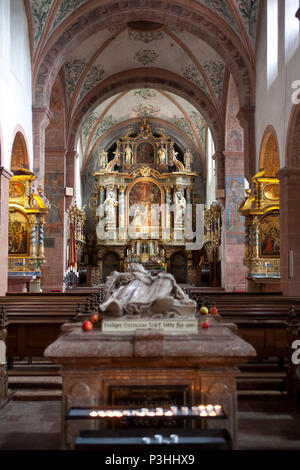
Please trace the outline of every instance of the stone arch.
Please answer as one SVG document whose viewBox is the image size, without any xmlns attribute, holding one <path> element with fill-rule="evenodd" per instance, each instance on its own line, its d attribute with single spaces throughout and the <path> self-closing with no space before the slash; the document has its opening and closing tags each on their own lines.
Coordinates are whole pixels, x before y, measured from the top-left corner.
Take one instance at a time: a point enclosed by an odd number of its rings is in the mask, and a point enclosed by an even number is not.
<svg viewBox="0 0 300 470">
<path fill-rule="evenodd" d="M 82 174 L 84 173 L 94 152 L 101 143 L 106 148 L 110 147 L 120 136 L 126 133 L 128 126 L 134 126 L 135 131 L 138 132 L 141 121 L 141 117 L 129 119 L 116 124 L 103 133 L 100 137 L 97 138 L 85 157 L 82 162 Z M 151 117 L 149 121 L 153 129 L 158 131 L 159 127 L 163 127 L 167 135 L 171 135 L 172 131 L 172 137 L 178 145 L 184 149 L 184 144 L 185 144 L 192 149 L 193 153 L 199 155 L 199 162 L 203 175 L 205 175 L 205 159 L 203 153 L 199 154 L 199 150 L 191 138 L 180 128 L 170 122 L 163 120 L 159 118 Z"/>
<path fill-rule="evenodd" d="M 15 134 L 12 147 L 11 158 L 10 169 L 13 171 L 19 170 L 23 168 L 29 169 L 29 161 L 28 157 L 27 144 L 23 132 L 17 130 Z"/>
<path fill-rule="evenodd" d="M 273 126 L 269 125 L 266 129 L 262 138 L 259 161 L 259 170 L 265 170 L 265 176 L 270 177 L 274 177 L 279 169 L 280 165 L 279 152 L 278 141 L 276 132 Z"/>
<path fill-rule="evenodd" d="M 209 98 L 193 84 L 187 80 L 171 72 L 165 70 L 153 68 L 140 68 L 125 71 L 114 75 L 104 80 L 88 93 L 79 104 L 73 116 L 69 127 L 68 148 L 72 149 L 75 148 L 77 137 L 81 123 L 87 114 L 97 107 L 100 103 L 120 92 L 128 89 L 148 87 L 169 91 L 182 97 L 188 101 L 202 114 L 211 130 L 212 135 L 215 143 L 215 149 L 224 150 L 224 133 L 223 124 Z"/>
<path fill-rule="evenodd" d="M 286 149 L 285 166 L 290 167 L 295 167 L 300 168 L 300 104 L 293 106 L 290 118 L 287 134 Z"/>
<path fill-rule="evenodd" d="M 121 2 L 111 0 L 104 5 L 100 5 L 95 2 L 87 2 L 71 14 L 57 29 L 50 38 L 36 61 L 34 72 L 34 106 L 48 106 L 52 85 L 68 53 L 92 34 L 102 28 L 122 24 L 129 21 L 153 21 L 183 28 L 208 44 L 221 56 L 230 71 L 237 79 L 240 101 L 242 106 L 250 106 L 254 104 L 255 74 L 248 54 L 242 41 L 229 25 L 218 15 L 205 6 L 195 2 L 193 4 L 182 1 L 174 3 L 163 0 L 149 5 L 149 1 L 145 0 Z"/>
</svg>

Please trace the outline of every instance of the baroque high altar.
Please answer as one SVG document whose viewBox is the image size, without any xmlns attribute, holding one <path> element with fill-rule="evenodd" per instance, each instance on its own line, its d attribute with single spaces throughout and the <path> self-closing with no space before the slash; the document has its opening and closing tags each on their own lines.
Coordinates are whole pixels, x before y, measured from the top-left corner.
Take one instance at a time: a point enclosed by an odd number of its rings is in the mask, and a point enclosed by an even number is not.
<svg viewBox="0 0 300 470">
<path fill-rule="evenodd" d="M 103 256 L 107 253 L 114 253 L 120 259 L 120 269 L 125 269 L 128 264 L 134 262 L 142 263 L 148 269 L 170 270 L 170 258 L 175 252 L 184 253 L 188 264 L 192 263 L 192 251 L 186 251 L 186 241 L 192 242 L 193 220 L 195 223 L 195 215 L 193 210 L 194 196 L 194 178 L 198 174 L 192 171 L 193 156 L 188 148 L 184 155 L 184 165 L 177 157 L 173 142 L 160 128 L 159 135 L 153 135 L 150 125 L 144 120 L 137 135 L 129 128 L 126 135 L 117 140 L 113 159 L 108 162 L 108 154 L 104 150 L 100 153 L 98 162 L 99 170 L 93 173 L 95 180 L 94 192 L 90 200 L 90 207 L 94 214 L 96 225 L 98 260 L 101 278 L 103 275 Z"/>
</svg>

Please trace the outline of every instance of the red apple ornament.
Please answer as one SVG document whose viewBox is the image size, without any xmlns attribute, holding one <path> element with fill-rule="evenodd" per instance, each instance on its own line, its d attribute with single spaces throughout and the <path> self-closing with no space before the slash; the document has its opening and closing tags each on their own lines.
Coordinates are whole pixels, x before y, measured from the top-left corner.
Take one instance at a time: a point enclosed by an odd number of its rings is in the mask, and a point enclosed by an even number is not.
<svg viewBox="0 0 300 470">
<path fill-rule="evenodd" d="M 99 315 L 95 314 L 93 314 L 90 318 L 91 323 L 94 324 L 98 323 L 100 319 Z"/>
<path fill-rule="evenodd" d="M 204 321 L 201 323 L 201 327 L 204 329 L 210 328 L 209 327 L 209 326 L 208 322 Z"/>
<path fill-rule="evenodd" d="M 210 314 L 212 315 L 216 315 L 218 314 L 218 310 L 216 306 L 212 306 L 210 309 Z"/>
<path fill-rule="evenodd" d="M 82 327 L 83 331 L 91 331 L 93 329 L 93 325 L 91 321 L 87 320 L 82 323 Z"/>
</svg>

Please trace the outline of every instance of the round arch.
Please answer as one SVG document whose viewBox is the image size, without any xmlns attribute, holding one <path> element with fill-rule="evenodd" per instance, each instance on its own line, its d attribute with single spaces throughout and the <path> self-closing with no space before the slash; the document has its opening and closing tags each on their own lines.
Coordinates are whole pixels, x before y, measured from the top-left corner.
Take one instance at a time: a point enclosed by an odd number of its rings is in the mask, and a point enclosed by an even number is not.
<svg viewBox="0 0 300 470">
<path fill-rule="evenodd" d="M 34 106 L 48 106 L 53 83 L 68 54 L 72 50 L 81 42 L 100 29 L 135 21 L 146 21 L 157 22 L 184 29 L 207 43 L 221 56 L 232 75 L 236 78 L 241 106 L 250 106 L 254 104 L 255 84 L 255 73 L 248 54 L 242 41 L 229 25 L 218 15 L 205 6 L 195 2 L 187 2 L 183 1 L 169 2 L 165 0 L 149 5 L 148 0 L 120 2 L 113 0 L 108 1 L 102 6 L 95 0 L 86 3 L 69 15 L 55 31 L 41 51 L 34 65 L 33 90 Z"/>
<path fill-rule="evenodd" d="M 18 125 L 15 130 L 14 135 L 11 154 L 10 167 L 11 170 L 14 171 L 22 169 L 22 168 L 29 169 L 29 160 L 28 155 L 27 144 L 23 130 Z"/>
<path fill-rule="evenodd" d="M 71 120 L 69 128 L 68 145 L 68 149 L 75 149 L 77 138 L 81 123 L 86 116 L 94 109 L 107 99 L 122 91 L 137 88 L 149 87 L 169 91 L 180 96 L 190 102 L 203 116 L 211 130 L 216 149 L 222 151 L 224 148 L 224 126 L 217 114 L 214 106 L 206 95 L 193 84 L 187 80 L 171 72 L 165 70 L 153 68 L 139 68 L 125 71 L 110 77 L 100 83 L 93 89 L 89 92 L 79 104 Z"/>
<path fill-rule="evenodd" d="M 259 165 L 259 170 L 265 170 L 265 176 L 270 177 L 274 177 L 279 169 L 280 165 L 278 140 L 276 132 L 273 126 L 269 125 L 265 130 L 264 134 L 262 138 L 260 150 Z"/>
<path fill-rule="evenodd" d="M 132 118 L 116 124 L 110 128 L 97 138 L 88 153 L 83 160 L 81 173 L 84 173 L 95 150 L 102 142 L 105 148 L 110 147 L 119 137 L 125 133 L 128 126 L 135 126 L 137 133 L 138 131 L 138 126 L 141 122 L 141 118 Z M 171 137 L 176 139 L 176 143 L 184 148 L 183 143 L 188 144 L 189 148 L 191 148 L 195 154 L 199 155 L 199 160 L 201 168 L 203 174 L 205 174 L 205 161 L 203 153 L 200 153 L 192 139 L 180 128 L 170 122 L 163 120 L 159 118 L 151 117 L 149 121 L 152 127 L 155 129 L 163 126 L 166 131 L 167 135 L 171 135 Z M 106 140 L 109 135 L 110 139 Z"/>
</svg>

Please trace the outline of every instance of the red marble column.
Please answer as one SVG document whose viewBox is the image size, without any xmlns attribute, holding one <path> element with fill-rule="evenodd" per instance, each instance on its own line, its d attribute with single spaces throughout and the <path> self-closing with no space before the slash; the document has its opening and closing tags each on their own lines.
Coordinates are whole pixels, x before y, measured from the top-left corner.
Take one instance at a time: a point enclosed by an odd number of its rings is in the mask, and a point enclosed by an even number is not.
<svg viewBox="0 0 300 470">
<path fill-rule="evenodd" d="M 7 291 L 8 277 L 8 232 L 9 210 L 9 181 L 13 174 L 4 167 L 0 167 L 0 196 L 1 200 L 0 211 L 0 243 L 2 248 L 0 251 L 0 295 L 5 295 Z"/>
<path fill-rule="evenodd" d="M 280 259 L 281 281 L 281 290 L 284 296 L 300 296 L 300 227 L 299 212 L 300 190 L 300 168 L 285 167 L 279 170 L 276 176 L 280 181 Z"/>
<path fill-rule="evenodd" d="M 65 150 L 46 150 L 45 169 L 45 193 L 50 202 L 51 207 L 46 218 L 45 229 L 45 252 L 46 262 L 42 270 L 42 280 L 41 284 L 43 291 L 62 290 L 66 259 L 66 221 L 67 217 L 65 211 L 65 190 L 66 168 L 66 154 Z"/>
<path fill-rule="evenodd" d="M 33 144 L 34 166 L 33 171 L 37 178 L 37 183 L 43 183 L 45 171 L 45 130 L 49 123 L 52 116 L 52 114 L 48 107 L 43 106 L 41 107 L 32 107 L 33 121 Z"/>
</svg>

